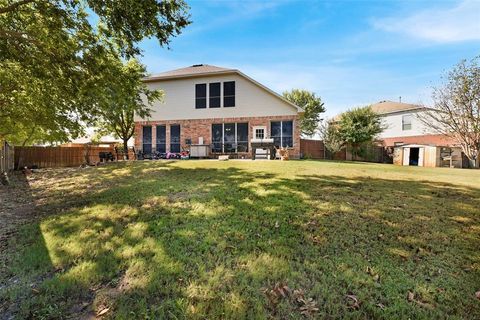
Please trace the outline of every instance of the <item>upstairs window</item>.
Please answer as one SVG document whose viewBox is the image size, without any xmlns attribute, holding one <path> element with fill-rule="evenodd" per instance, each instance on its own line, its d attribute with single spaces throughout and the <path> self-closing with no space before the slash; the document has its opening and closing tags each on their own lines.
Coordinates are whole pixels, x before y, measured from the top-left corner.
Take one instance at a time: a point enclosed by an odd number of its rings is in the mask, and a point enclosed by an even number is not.
<svg viewBox="0 0 480 320">
<path fill-rule="evenodd" d="M 212 108 L 219 108 L 221 103 L 221 83 L 219 82 L 217 83 L 210 83 L 209 86 L 209 107 Z"/>
<path fill-rule="evenodd" d="M 235 105 L 235 83 L 234 81 L 230 81 L 228 82 L 224 82 L 223 85 L 224 93 L 223 91 L 224 99 L 224 107 L 234 107 Z"/>
<path fill-rule="evenodd" d="M 412 116 L 410 115 L 404 115 L 402 118 L 402 130 L 404 131 L 413 129 L 412 128 Z"/>
<path fill-rule="evenodd" d="M 207 89 L 206 91 L 207 85 L 205 84 L 196 84 L 195 89 L 195 108 L 198 109 L 202 108 L 206 108 L 207 104 Z"/>
</svg>

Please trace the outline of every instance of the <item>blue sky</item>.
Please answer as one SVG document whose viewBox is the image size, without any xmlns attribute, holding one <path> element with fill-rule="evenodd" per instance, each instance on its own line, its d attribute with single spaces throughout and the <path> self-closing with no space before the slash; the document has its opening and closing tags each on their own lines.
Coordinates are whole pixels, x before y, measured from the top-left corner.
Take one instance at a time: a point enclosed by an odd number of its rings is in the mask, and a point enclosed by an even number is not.
<svg viewBox="0 0 480 320">
<path fill-rule="evenodd" d="M 431 86 L 439 83 L 441 75 L 462 59 L 470 59 L 480 54 L 480 0 L 454 1 L 345 1 L 251 1 L 189 1 L 192 24 L 185 29 L 182 34 L 171 41 L 170 50 L 160 47 L 155 39 L 143 41 L 141 47 L 144 51 L 141 59 L 151 74 L 200 63 L 239 69 L 279 93 L 292 88 L 300 88 L 312 90 L 322 97 L 330 117 L 343 110 L 383 100 L 398 100 L 400 95 L 403 102 L 420 103 L 430 103 Z"/>
</svg>

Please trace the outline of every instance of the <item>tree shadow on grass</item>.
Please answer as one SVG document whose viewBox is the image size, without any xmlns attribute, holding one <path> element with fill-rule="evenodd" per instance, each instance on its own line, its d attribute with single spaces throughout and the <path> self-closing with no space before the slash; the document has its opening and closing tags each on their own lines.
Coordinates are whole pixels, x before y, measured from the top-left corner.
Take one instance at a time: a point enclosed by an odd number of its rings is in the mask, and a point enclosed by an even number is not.
<svg viewBox="0 0 480 320">
<path fill-rule="evenodd" d="M 480 280 L 478 251 L 480 190 L 426 182 L 333 176 L 298 176 L 288 179 L 277 173 L 248 171 L 233 167 L 220 168 L 184 168 L 169 162 L 118 168 L 125 171 L 120 175 L 116 169 L 104 168 L 88 174 L 92 184 L 107 182 L 110 186 L 79 197 L 74 191 L 63 196 L 65 203 L 82 203 L 38 223 L 50 261 L 42 267 L 60 270 L 52 278 L 42 281 L 38 294 L 32 294 L 19 311 L 48 315 L 53 305 L 58 314 L 98 311 L 109 308 L 109 315 L 120 318 L 142 318 L 148 316 L 156 318 L 301 318 L 300 303 L 291 297 L 280 297 L 276 302 L 263 292 L 284 281 L 291 289 L 301 289 L 318 303 L 315 317 L 387 318 L 469 316 L 480 314 L 479 306 L 473 295 Z M 54 200 L 38 209 L 44 211 L 57 210 L 59 202 Z M 361 302 L 352 306 L 345 296 L 351 294 Z M 31 272 L 28 265 L 14 266 L 21 272 Z M 407 300 L 408 291 L 414 292 L 414 300 Z M 77 309 L 84 302 L 84 309 Z"/>
</svg>

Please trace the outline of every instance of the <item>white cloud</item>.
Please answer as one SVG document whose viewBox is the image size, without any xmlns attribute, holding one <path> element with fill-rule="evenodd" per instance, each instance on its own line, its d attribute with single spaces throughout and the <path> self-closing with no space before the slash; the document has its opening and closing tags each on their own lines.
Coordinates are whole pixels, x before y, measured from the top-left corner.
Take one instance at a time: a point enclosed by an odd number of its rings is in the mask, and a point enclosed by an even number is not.
<svg viewBox="0 0 480 320">
<path fill-rule="evenodd" d="M 403 34 L 413 37 L 440 43 L 444 43 L 476 40 L 480 40 L 480 0 L 466 0 L 452 8 L 436 9 L 430 9 L 419 12 L 406 17 L 399 15 L 386 18 L 376 19 L 373 22 L 373 26 L 380 30 Z"/>
</svg>

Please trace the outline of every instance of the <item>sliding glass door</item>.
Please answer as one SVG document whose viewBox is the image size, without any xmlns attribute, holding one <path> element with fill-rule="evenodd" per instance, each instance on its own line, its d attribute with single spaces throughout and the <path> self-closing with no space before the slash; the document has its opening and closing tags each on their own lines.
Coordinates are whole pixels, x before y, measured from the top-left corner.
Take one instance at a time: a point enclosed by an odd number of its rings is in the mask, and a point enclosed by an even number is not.
<svg viewBox="0 0 480 320">
<path fill-rule="evenodd" d="M 152 150 L 152 127 L 150 126 L 145 126 L 143 127 L 142 142 L 142 150 L 144 154 L 151 154 Z"/>
<path fill-rule="evenodd" d="M 165 153 L 166 151 L 166 126 L 164 125 L 160 125 L 156 127 L 156 151 L 161 153 Z"/>
<path fill-rule="evenodd" d="M 180 144 L 181 140 L 180 139 L 180 125 L 171 125 L 170 128 L 170 152 L 174 153 L 178 153 L 181 151 Z"/>
</svg>

